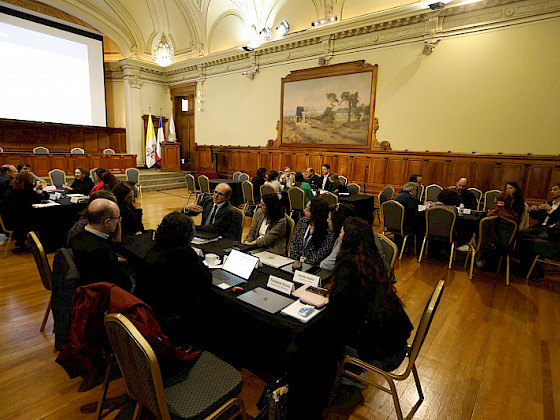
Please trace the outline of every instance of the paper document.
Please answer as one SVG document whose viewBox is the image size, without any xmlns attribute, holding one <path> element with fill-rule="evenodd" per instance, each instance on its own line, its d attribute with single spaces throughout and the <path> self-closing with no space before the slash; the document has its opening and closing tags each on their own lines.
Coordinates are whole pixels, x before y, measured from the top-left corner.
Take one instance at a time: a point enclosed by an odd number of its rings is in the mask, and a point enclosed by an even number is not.
<svg viewBox="0 0 560 420">
<path fill-rule="evenodd" d="M 306 323 L 311 319 L 318 315 L 323 309 L 318 309 L 311 305 L 305 304 L 299 300 L 281 310 L 282 314 L 290 316 L 304 323 Z"/>
<path fill-rule="evenodd" d="M 202 245 L 210 243 L 216 241 L 217 241 L 221 238 L 219 235 L 219 237 L 208 239 L 198 237 L 194 237 L 191 242 L 191 244 L 196 245 Z"/>
<path fill-rule="evenodd" d="M 48 203 L 43 203 L 33 204 L 32 207 L 35 208 L 42 208 L 47 207 L 56 206 L 60 205 L 60 203 L 52 202 Z"/>
</svg>

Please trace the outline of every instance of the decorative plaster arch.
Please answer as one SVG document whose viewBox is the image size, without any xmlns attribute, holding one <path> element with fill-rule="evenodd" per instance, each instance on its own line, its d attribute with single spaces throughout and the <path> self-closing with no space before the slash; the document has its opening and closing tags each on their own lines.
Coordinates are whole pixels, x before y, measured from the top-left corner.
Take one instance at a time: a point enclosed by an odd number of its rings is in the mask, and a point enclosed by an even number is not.
<svg viewBox="0 0 560 420">
<path fill-rule="evenodd" d="M 181 12 L 184 19 L 187 25 L 188 31 L 193 41 L 196 45 L 202 43 L 205 38 L 204 34 L 205 32 L 205 20 L 203 17 L 201 9 L 193 6 L 193 0 L 187 0 L 183 1 L 179 0 L 173 0 L 177 7 Z"/>
<path fill-rule="evenodd" d="M 239 18 L 245 27 L 246 23 L 245 18 L 242 13 L 235 9 L 230 9 L 226 11 L 221 13 L 215 21 L 212 26 L 208 33 L 207 37 L 205 41 L 205 45 L 208 52 L 210 49 L 210 42 L 213 35 L 214 31 L 219 23 L 225 18 L 229 16 L 233 16 Z"/>
</svg>

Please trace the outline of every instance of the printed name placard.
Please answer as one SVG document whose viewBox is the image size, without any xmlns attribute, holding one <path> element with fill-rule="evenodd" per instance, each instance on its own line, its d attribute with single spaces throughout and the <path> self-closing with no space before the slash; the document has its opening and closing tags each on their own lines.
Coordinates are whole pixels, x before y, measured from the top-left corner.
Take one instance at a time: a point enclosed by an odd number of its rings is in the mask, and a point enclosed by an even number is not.
<svg viewBox="0 0 560 420">
<path fill-rule="evenodd" d="M 80 198 L 78 197 L 71 197 L 70 202 L 73 203 L 78 203 Z"/>
<path fill-rule="evenodd" d="M 55 195 L 55 199 L 57 200 L 61 198 L 62 194 L 58 192 L 57 192 L 53 195 Z"/>
<path fill-rule="evenodd" d="M 268 280 L 267 287 L 274 289 L 286 294 L 290 295 L 291 293 L 294 289 L 294 285 L 291 281 L 282 279 L 278 277 L 271 275 L 270 275 Z"/>
<path fill-rule="evenodd" d="M 56 194 L 49 194 L 49 199 L 55 201 L 57 199 Z"/>
<path fill-rule="evenodd" d="M 463 214 L 468 215 L 472 214 L 471 213 L 471 209 L 466 208 L 464 209 L 463 210 Z"/>
<path fill-rule="evenodd" d="M 309 285 L 316 287 L 319 286 L 320 281 L 320 277 L 309 273 L 304 272 L 300 270 L 295 271 L 293 281 L 296 282 L 301 283 Z"/>
</svg>

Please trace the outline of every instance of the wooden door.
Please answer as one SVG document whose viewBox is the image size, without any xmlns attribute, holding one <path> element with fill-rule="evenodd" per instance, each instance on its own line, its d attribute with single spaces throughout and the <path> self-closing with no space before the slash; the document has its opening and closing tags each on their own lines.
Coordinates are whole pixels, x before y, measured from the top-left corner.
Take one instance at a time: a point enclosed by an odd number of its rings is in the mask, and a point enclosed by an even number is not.
<svg viewBox="0 0 560 420">
<path fill-rule="evenodd" d="M 195 144 L 194 117 L 196 83 L 181 84 L 183 85 L 172 86 L 170 90 L 173 103 L 173 113 L 176 131 L 177 142 L 181 145 L 180 149 L 181 169 L 188 170 L 193 170 L 196 166 L 195 157 L 196 159 Z"/>
</svg>

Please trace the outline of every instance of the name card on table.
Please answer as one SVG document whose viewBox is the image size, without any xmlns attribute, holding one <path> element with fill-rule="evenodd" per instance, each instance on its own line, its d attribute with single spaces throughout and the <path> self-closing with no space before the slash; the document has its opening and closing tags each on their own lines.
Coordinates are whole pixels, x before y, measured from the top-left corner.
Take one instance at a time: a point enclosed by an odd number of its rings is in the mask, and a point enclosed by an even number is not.
<svg viewBox="0 0 560 420">
<path fill-rule="evenodd" d="M 268 287 L 272 289 L 277 290 L 283 293 L 290 295 L 294 289 L 294 285 L 291 281 L 282 279 L 278 277 L 271 275 L 270 274 L 267 286 Z"/>
<path fill-rule="evenodd" d="M 471 213 L 471 209 L 465 208 L 463 210 L 463 214 L 468 215 L 472 214 Z"/>
<path fill-rule="evenodd" d="M 59 192 L 55 192 L 55 194 L 54 194 L 56 198 L 55 199 L 57 200 L 61 198 L 62 196 L 63 195 Z"/>
<path fill-rule="evenodd" d="M 294 274 L 294 276 L 293 281 L 296 282 L 313 286 L 315 287 L 319 286 L 320 280 L 320 276 L 318 276 L 308 273 L 304 272 L 300 270 L 296 270 Z"/>
<path fill-rule="evenodd" d="M 418 211 L 421 212 L 425 211 L 427 210 L 427 206 L 425 205 L 419 204 L 418 207 Z"/>
<path fill-rule="evenodd" d="M 80 199 L 80 197 L 74 196 L 72 198 L 71 196 L 70 202 L 73 203 L 79 203 Z"/>
<path fill-rule="evenodd" d="M 58 198 L 56 198 L 56 194 L 49 194 L 49 199 L 53 201 L 54 201 Z"/>
</svg>

